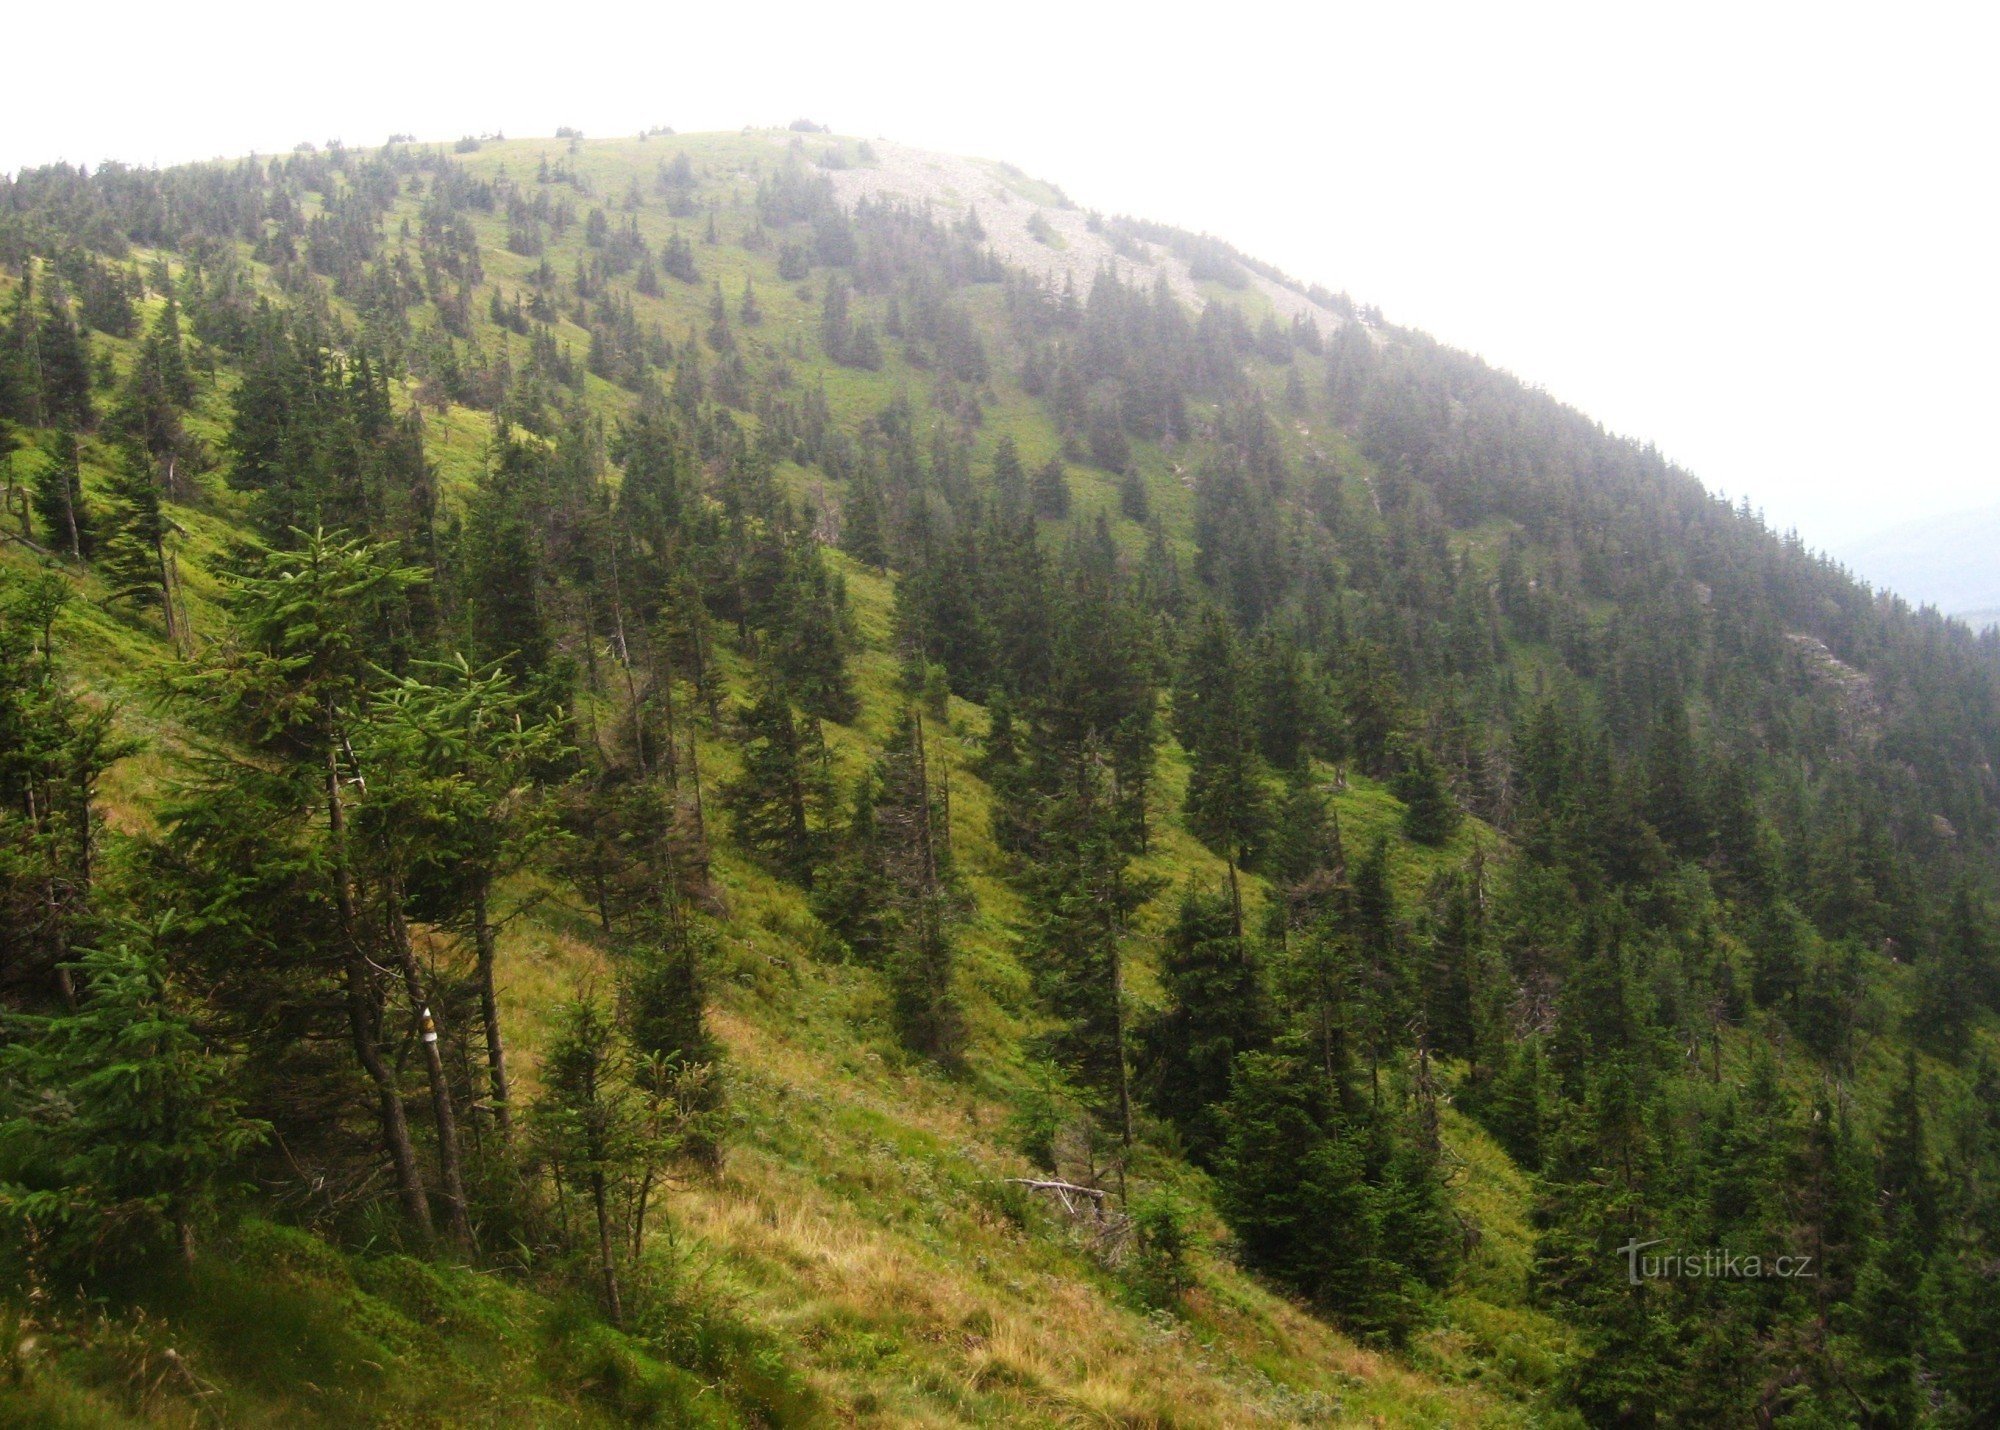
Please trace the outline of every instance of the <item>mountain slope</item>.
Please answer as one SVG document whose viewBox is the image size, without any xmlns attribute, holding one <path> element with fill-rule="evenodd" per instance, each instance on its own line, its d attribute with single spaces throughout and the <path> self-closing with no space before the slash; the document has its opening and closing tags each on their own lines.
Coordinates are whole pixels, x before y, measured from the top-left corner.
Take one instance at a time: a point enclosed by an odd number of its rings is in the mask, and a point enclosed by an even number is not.
<svg viewBox="0 0 2000 1430">
<path fill-rule="evenodd" d="M 203 853 L 220 838 L 172 794 L 206 746 L 292 759 L 209 697 L 158 698 L 191 672 L 250 682 L 244 539 L 292 550 L 318 525 L 392 539 L 427 579 L 370 637 L 369 661 L 421 684 L 434 654 L 494 663 L 576 754 L 525 779 L 566 833 L 497 879 L 496 993 L 519 1109 L 551 1106 L 579 990 L 625 1019 L 658 948 L 696 967 L 725 1092 L 663 1160 L 650 1238 L 621 1210 L 624 1330 L 612 1331 L 572 1148 L 548 1120 L 506 1152 L 487 1087 L 469 904 L 370 813 L 397 788 L 382 672 L 328 759 L 370 841 L 347 934 L 318 874 L 276 893 L 285 939 L 227 919 L 156 939 L 275 1140 L 247 1154 L 185 1277 L 152 1241 L 80 1304 L 16 1212 L 6 1252 L 25 1275 L 9 1413 L 63 1424 L 185 1417 L 207 1398 L 241 1421 L 447 1418 L 876 1423 L 1469 1423 L 1791 1412 L 1800 1389 L 1864 1381 L 1869 1404 L 1976 1416 L 1980 1384 L 1948 1351 L 1976 1330 L 1993 1160 L 1974 1096 L 1990 1046 L 2000 678 L 1991 644 L 1884 602 L 1569 410 L 1204 238 L 1092 214 L 1006 168 L 820 134 L 408 145 L 170 172 L 24 173 L 0 191 L 11 432 L 10 673 L 30 720 L 76 719 L 37 670 L 145 743 L 101 778 L 102 836 L 32 825 L 40 745 L 4 725 L 10 839 L 7 992 L 15 1013 L 57 1016 L 63 953 L 250 897 Z M 406 1213 L 337 999 L 343 937 L 390 967 L 405 925 L 451 1061 L 479 1246 L 430 1256 Z M 1631 1235 L 1823 1245 L 1834 1223 L 1799 1187 L 1880 1193 L 1842 1227 L 1834 1307 L 1662 1285 L 1630 1325 L 1617 1245 Z M 364 978 L 434 1219 L 450 1212 L 421 1032 L 397 977 Z M 802 858 L 752 790 L 780 718 L 825 740 L 795 761 Z M 1895 1256 L 1967 1288 L 1960 1320 L 1917 1323 L 1881 1298 Z M 9 1065 L 7 1198 L 49 1176 L 24 1078 Z M 913 1033 L 910 982 L 932 916 L 947 948 L 944 1038 Z M 67 560 L 59 471 L 77 394 L 78 499 L 105 534 L 91 561 Z M 889 831 L 938 822 L 947 874 L 917 874 L 853 812 L 865 787 Z M 1902 1216 L 1947 1136 L 1958 1156 L 1944 1239 Z M 186 329 L 187 401 L 150 398 L 171 294 Z M 331 820 L 303 807 L 283 851 L 325 870 Z M 1221 1065 L 1175 1031 L 1227 994 Z M 231 1344 L 282 1310 L 283 1377 Z M 90 873 L 59 899 L 37 870 L 47 841 Z M 1095 845 L 1063 823 L 1100 779 L 1109 803 Z M 1078 912 L 1130 893 L 1137 904 L 1093 944 Z M 89 332 L 81 386 L 59 382 L 66 322 Z M 45 630 L 27 582 L 50 572 L 70 598 Z M 864 920 L 871 884 L 896 890 L 885 937 Z M 1263 1119 L 1290 1129 L 1257 1182 Z M 1069 948 L 1112 953 L 1106 991 Z M 142 543 L 145 487 L 171 522 Z M 1103 857 L 1110 883 L 1051 884 Z M 617 799 L 657 793 L 657 826 Z"/>
</svg>

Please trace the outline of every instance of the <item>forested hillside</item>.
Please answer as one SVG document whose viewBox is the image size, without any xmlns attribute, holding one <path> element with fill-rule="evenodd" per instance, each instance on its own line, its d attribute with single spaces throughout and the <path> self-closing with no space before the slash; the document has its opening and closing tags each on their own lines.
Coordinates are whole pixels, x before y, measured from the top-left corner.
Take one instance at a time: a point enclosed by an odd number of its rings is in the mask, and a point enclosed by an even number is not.
<svg viewBox="0 0 2000 1430">
<path fill-rule="evenodd" d="M 0 182 L 0 777 L 0 1419 L 19 1424 L 1989 1424 L 2000 1422 L 2000 636 L 1908 609 L 1547 395 L 1208 238 L 1088 210 L 1010 168 L 874 148 L 800 124 L 785 132 L 334 148 L 164 170 L 45 167 Z M 1700 1270 L 1711 1251 L 1791 1271 Z"/>
</svg>

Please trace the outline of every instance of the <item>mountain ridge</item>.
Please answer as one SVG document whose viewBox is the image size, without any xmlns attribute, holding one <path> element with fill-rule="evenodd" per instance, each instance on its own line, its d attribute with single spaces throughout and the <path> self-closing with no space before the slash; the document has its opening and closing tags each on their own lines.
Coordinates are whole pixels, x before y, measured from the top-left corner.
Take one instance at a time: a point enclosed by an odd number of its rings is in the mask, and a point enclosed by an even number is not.
<svg viewBox="0 0 2000 1430">
<path fill-rule="evenodd" d="M 873 160 L 828 171 L 835 193 L 850 207 L 861 198 L 886 196 L 946 209 L 958 223 L 986 200 L 989 213 L 980 217 L 1001 260 L 1051 282 L 1065 282 L 1084 292 L 1103 268 L 1126 282 L 1146 286 L 1163 279 L 1177 299 L 1198 309 L 1207 301 L 1187 259 L 1163 243 L 1116 232 L 1123 221 L 1080 210 L 1059 190 L 1030 179 L 1006 162 L 967 160 L 884 141 L 867 142 Z M 1331 301 L 1317 302 L 1301 287 L 1255 270 L 1242 276 L 1269 301 L 1281 321 L 1312 320 L 1328 332 L 1344 320 Z M 1030 227 L 1036 216 L 1051 227 L 1048 238 L 1038 237 Z M 1029 215 L 1016 215 L 1016 202 L 1031 205 Z M 1181 236 L 1213 243 L 1204 236 Z"/>
</svg>

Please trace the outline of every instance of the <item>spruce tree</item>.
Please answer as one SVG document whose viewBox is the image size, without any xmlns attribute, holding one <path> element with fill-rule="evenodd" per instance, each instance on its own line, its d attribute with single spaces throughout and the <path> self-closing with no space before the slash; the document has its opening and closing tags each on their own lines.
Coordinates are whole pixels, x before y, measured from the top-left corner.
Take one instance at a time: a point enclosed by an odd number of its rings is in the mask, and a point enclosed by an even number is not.
<svg viewBox="0 0 2000 1430">
<path fill-rule="evenodd" d="M 1127 519 L 1143 526 L 1151 519 L 1150 495 L 1144 478 L 1136 466 L 1127 464 L 1121 471 L 1118 484 L 1118 492 L 1120 512 Z"/>
<path fill-rule="evenodd" d="M 1270 876 L 1283 888 L 1288 904 L 1304 910 L 1326 897 L 1330 881 L 1345 874 L 1346 861 L 1338 822 L 1326 795 L 1309 769 L 1299 769 L 1287 776 L 1283 795 L 1275 811 L 1266 862 Z"/>
<path fill-rule="evenodd" d="M 614 1229 L 621 1192 L 641 1157 L 636 1141 L 638 1110 L 613 1022 L 593 1000 L 583 995 L 558 1007 L 556 1029 L 541 1068 L 542 1091 L 530 1113 L 536 1141 L 560 1183 L 586 1198 L 595 1233 L 596 1269 L 606 1314 L 615 1326 L 623 1323 L 619 1268 L 621 1240 Z"/>
<path fill-rule="evenodd" d="M 20 282 L 14 288 L 4 335 L 4 347 L 0 347 L 0 418 L 28 427 L 43 427 L 51 421 L 42 394 L 39 349 L 36 265 L 31 262 L 22 266 Z"/>
<path fill-rule="evenodd" d="M 33 507 L 45 540 L 56 549 L 67 552 L 73 560 L 90 560 L 98 549 L 95 518 L 84 498 L 77 459 L 78 443 L 74 431 L 59 428 L 50 446 L 46 463 L 37 472 Z"/>
<path fill-rule="evenodd" d="M 880 341 L 873 323 L 864 320 L 855 323 L 843 350 L 842 360 L 845 365 L 868 371 L 877 371 L 882 367 L 884 359 Z"/>
<path fill-rule="evenodd" d="M 951 841 L 948 820 L 948 765 L 927 733 L 921 709 L 907 708 L 888 742 L 876 776 L 880 791 L 872 810 L 894 921 L 886 965 L 898 1033 L 911 1050 L 945 1063 L 956 1062 L 963 1047 L 963 1018 L 953 983 L 956 954 L 950 928 Z"/>
<path fill-rule="evenodd" d="M 721 1146 L 716 1114 L 722 1100 L 721 1049 L 707 1027 L 703 963 L 712 955 L 713 937 L 706 926 L 681 909 L 674 917 L 658 921 L 640 940 L 628 942 L 619 985 L 619 1021 L 634 1055 L 632 1077 L 644 1096 L 656 1102 L 673 1101 L 678 1121 L 675 1154 L 710 1168 L 720 1164 Z"/>
<path fill-rule="evenodd" d="M 162 613 L 170 640 L 177 632 L 166 543 L 172 525 L 163 508 L 150 459 L 142 452 L 123 446 L 117 452 L 107 489 L 106 532 L 98 568 L 110 587 L 112 597 L 141 608 L 158 608 Z"/>
<path fill-rule="evenodd" d="M 1293 641 L 1266 631 L 1257 641 L 1248 664 L 1248 700 L 1256 729 L 1256 743 L 1261 754 L 1274 769 L 1287 774 L 1301 769 L 1316 740 L 1317 728 L 1322 722 L 1304 657 Z"/>
<path fill-rule="evenodd" d="M 1065 465 L 1059 452 L 1035 470 L 1031 484 L 1031 492 L 1034 509 L 1039 516 L 1055 520 L 1067 520 L 1071 510 L 1071 493 Z"/>
<path fill-rule="evenodd" d="M 848 955 L 869 966 L 883 966 L 893 935 L 894 919 L 885 869 L 885 853 L 875 815 L 876 789 L 871 775 L 860 780 L 846 821 L 834 845 L 834 854 L 816 874 L 811 902 L 814 914 L 835 935 Z"/>
<path fill-rule="evenodd" d="M 722 786 L 723 804 L 733 818 L 736 842 L 747 852 L 783 876 L 809 889 L 820 848 L 825 789 L 816 721 L 808 719 L 802 728 L 782 683 L 772 676 L 760 678 L 752 703 L 737 710 L 742 772 Z"/>
<path fill-rule="evenodd" d="M 670 236 L 662 251 L 661 267 L 667 275 L 691 286 L 700 280 L 692 246 L 682 234 L 677 231 Z"/>
<path fill-rule="evenodd" d="M 888 553 L 884 535 L 880 494 L 873 480 L 865 473 L 856 477 L 850 487 L 840 534 L 841 548 L 858 562 L 880 572 L 888 563 Z"/>
<path fill-rule="evenodd" d="M 1402 718 L 1401 684 L 1383 651 L 1372 640 L 1351 641 L 1344 655 L 1339 680 L 1346 745 L 1362 770 L 1379 776 L 1389 768 L 1390 739 Z"/>
<path fill-rule="evenodd" d="M 1183 893 L 1178 914 L 1162 951 L 1159 974 L 1165 1006 L 1138 1030 L 1136 1039 L 1140 1094 L 1149 1107 L 1178 1128 L 1190 1155 L 1198 1164 L 1209 1165 L 1221 1148 L 1226 1133 L 1219 1121 L 1238 1054 L 1262 1047 L 1269 1036 L 1269 1010 L 1256 959 L 1242 929 L 1240 903 L 1232 878 L 1229 888 L 1206 893 L 1191 881 Z"/>
<path fill-rule="evenodd" d="M 1447 841 L 1461 822 L 1461 813 L 1446 784 L 1435 757 L 1424 743 L 1413 740 L 1397 740 L 1393 747 L 1398 770 L 1391 783 L 1392 791 L 1405 805 L 1404 832 L 1415 842 L 1435 847 Z"/>
<path fill-rule="evenodd" d="M 850 363 L 850 350 L 854 340 L 854 330 L 849 308 L 849 289 L 838 277 L 829 277 L 826 284 L 820 321 L 821 346 L 829 360 L 845 365 Z"/>
<path fill-rule="evenodd" d="M 1112 767 L 1100 745 L 1087 744 L 1071 785 L 1049 801 L 1038 824 L 1033 854 L 1023 876 L 1030 908 L 1029 965 L 1037 987 L 1059 1022 L 1047 1041 L 1051 1055 L 1098 1104 L 1128 1146 L 1133 1134 L 1128 1028 L 1129 1008 L 1124 983 L 1124 945 L 1129 917 L 1157 892 L 1155 882 L 1131 874 L 1129 853 L 1111 783 Z"/>
<path fill-rule="evenodd" d="M 1432 887 L 1421 990 L 1426 1048 L 1450 1057 L 1476 1057 L 1481 1001 L 1494 977 L 1488 966 L 1483 857 L 1477 855 L 1465 866 L 1440 877 Z"/>
<path fill-rule="evenodd" d="M 1911 1032 L 1947 1058 L 1962 1060 L 1969 1049 L 1978 1011 L 2000 1002 L 2000 944 L 1989 931 L 1993 921 L 1978 908 L 1978 896 L 1969 884 L 1962 883 L 1954 890 L 1941 927 L 1925 952 L 1919 967 L 1918 993 Z"/>
<path fill-rule="evenodd" d="M 237 1060 L 200 1031 L 205 1011 L 168 965 L 162 945 L 171 936 L 172 914 L 154 926 L 126 925 L 79 961 L 83 994 L 75 1010 L 50 1017 L 16 1016 L 0 1056 L 0 1139 L 13 1180 L 0 1186 L 0 1214 L 53 1238 L 52 1254 L 66 1264 L 92 1272 L 170 1235 L 186 1263 L 195 1259 L 198 1229 L 230 1189 L 232 1169 L 270 1134 L 270 1126 L 245 1115 L 231 1088 Z"/>
<path fill-rule="evenodd" d="M 1245 676 L 1236 641 L 1223 614 L 1212 607 L 1202 612 L 1184 653 L 1174 699 L 1174 731 L 1189 754 L 1190 768 L 1185 808 L 1191 829 L 1233 863 L 1251 863 L 1260 855 L 1268 824 L 1268 804 L 1259 760 L 1254 750 L 1246 701 Z"/>
<path fill-rule="evenodd" d="M 706 336 L 709 344 L 717 353 L 726 355 L 735 352 L 736 342 L 729 321 L 727 306 L 719 278 L 714 283 L 709 310 L 709 325 Z"/>
<path fill-rule="evenodd" d="M 1048 609 L 1053 635 L 1042 676 L 1024 694 L 1033 729 L 1031 764 L 1037 786 L 1048 796 L 1075 784 L 1094 752 L 1108 759 L 1109 789 L 1123 846 L 1135 853 L 1145 850 L 1158 730 L 1155 673 L 1161 662 L 1153 629 L 1121 573 L 1107 520 L 1101 515 L 1066 551 Z"/>
<path fill-rule="evenodd" d="M 991 615 L 979 602 L 977 547 L 970 532 L 933 542 L 926 531 L 897 585 L 896 616 L 899 642 L 912 655 L 945 668 L 952 692 L 974 701 L 987 695 L 992 677 L 992 644 Z"/>
<path fill-rule="evenodd" d="M 1709 845 L 1709 822 L 1702 797 L 1702 780 L 1685 707 L 1675 700 L 1662 709 L 1650 732 L 1644 772 L 1646 818 L 1666 844 L 1682 857 L 1699 857 Z"/>
<path fill-rule="evenodd" d="M 988 786 L 992 796 L 992 832 L 996 843 L 1003 852 L 1017 856 L 1029 853 L 1033 848 L 1038 810 L 1033 774 L 1021 745 L 1013 701 L 1004 690 L 996 692 L 988 705 L 988 729 L 975 770 Z"/>
<path fill-rule="evenodd" d="M 992 486 L 994 503 L 1004 513 L 1018 513 L 1026 507 L 1028 498 L 1026 474 L 1015 443 L 1011 435 L 1003 435 L 997 443 L 992 461 Z"/>
<path fill-rule="evenodd" d="M 1524 1040 L 1505 1046 L 1487 1086 L 1471 1109 L 1522 1169 L 1534 1172 L 1541 1167 L 1548 1112 L 1545 1103 L 1545 1076 L 1540 1047 L 1535 1040 Z"/>
<path fill-rule="evenodd" d="M 503 438 L 487 480 L 469 501 L 458 560 L 473 653 L 482 662 L 502 661 L 515 680 L 530 681 L 548 670 L 556 651 L 543 603 L 544 553 L 535 513 L 549 498 L 545 461 L 524 444 Z"/>
<path fill-rule="evenodd" d="M 295 549 L 252 554 L 228 574 L 223 597 L 232 635 L 174 683 L 188 711 L 204 728 L 258 755 L 256 763 L 230 762 L 215 770 L 198 794 L 174 810 L 174 836 L 191 865 L 211 864 L 201 886 L 227 890 L 221 909 L 238 902 L 253 910 L 266 896 L 279 916 L 300 920 L 281 942 L 247 929 L 241 945 L 279 981 L 298 975 L 287 962 L 295 941 L 326 949 L 326 960 L 307 965 L 317 977 L 339 970 L 324 1006 L 345 1015 L 347 1037 L 374 1096 L 383 1156 L 392 1165 L 404 1212 L 420 1241 L 431 1236 L 430 1208 L 404 1108 L 404 1088 L 383 1040 L 390 1035 L 380 970 L 398 959 L 383 943 L 384 922 L 370 906 L 367 862 L 353 832 L 354 746 L 369 693 L 382 678 L 382 661 L 395 662 L 410 593 L 425 577 L 370 543 L 313 533 Z M 243 867 L 269 870 L 270 889 L 235 878 Z M 420 1009 L 407 1008 L 405 1026 L 420 1033 Z"/>
<path fill-rule="evenodd" d="M 1379 1308 L 1401 1279 L 1380 1254 L 1378 1198 L 1367 1183 L 1364 1140 L 1343 1122 L 1314 1079 L 1281 1053 L 1245 1053 L 1234 1069 L 1231 1098 L 1219 1123 L 1227 1131 L 1216 1172 L 1219 1207 L 1239 1242 L 1245 1263 L 1314 1302 L 1358 1331 L 1380 1329 Z"/>
<path fill-rule="evenodd" d="M 76 324 L 67 297 L 58 285 L 51 282 L 42 287 L 42 311 L 32 350 L 41 421 L 52 424 L 64 424 L 87 431 L 96 423 L 88 335 Z"/>
<path fill-rule="evenodd" d="M 1342 912 L 1342 921 L 1354 953 L 1354 1021 L 1368 1058 L 1372 1104 L 1380 1106 L 1382 1068 L 1406 1042 L 1414 996 L 1411 964 L 1405 955 L 1403 931 L 1390 878 L 1387 835 L 1380 836 L 1354 864 L 1352 897 Z"/>
<path fill-rule="evenodd" d="M 398 884 L 414 912 L 469 934 L 473 947 L 491 1106 L 503 1138 L 511 1132 L 512 1106 L 495 972 L 499 927 L 507 918 L 497 906 L 501 882 L 529 865 L 557 833 L 552 807 L 536 788 L 535 779 L 569 755 L 555 720 L 536 711 L 530 699 L 500 667 L 476 670 L 459 658 L 424 665 L 374 694 L 355 748 L 372 784 L 361 825 L 394 828 L 401 851 Z"/>
<path fill-rule="evenodd" d="M 184 427 L 183 415 L 194 399 L 194 388 L 182 344 L 177 303 L 171 293 L 143 343 L 110 415 L 109 427 L 149 454 L 159 470 L 169 475 L 165 485 L 172 495 L 182 490 L 182 469 L 193 454 L 193 445 Z"/>
<path fill-rule="evenodd" d="M 849 639 L 844 584 L 829 569 L 817 542 L 801 537 L 788 542 L 782 558 L 784 569 L 773 605 L 775 629 L 766 655 L 802 708 L 814 717 L 843 723 L 852 720 L 859 707 L 846 661 Z"/>
<path fill-rule="evenodd" d="M 56 995 L 73 1006 L 76 993 L 70 970 L 73 949 L 90 935 L 98 917 L 96 892 L 102 813 L 96 806 L 97 785 L 108 768 L 135 747 L 113 737 L 114 707 L 86 702 L 74 688 L 57 621 L 74 594 L 69 580 L 50 572 L 30 578 L 0 573 L 0 943 L 8 952 L 6 967 L 21 989 Z"/>
</svg>

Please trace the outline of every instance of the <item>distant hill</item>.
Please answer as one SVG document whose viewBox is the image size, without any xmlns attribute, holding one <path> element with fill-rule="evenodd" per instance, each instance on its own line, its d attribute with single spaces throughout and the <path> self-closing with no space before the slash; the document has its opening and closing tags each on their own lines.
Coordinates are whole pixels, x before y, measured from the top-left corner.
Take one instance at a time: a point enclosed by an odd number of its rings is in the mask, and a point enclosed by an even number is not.
<svg viewBox="0 0 2000 1430">
<path fill-rule="evenodd" d="M 1894 591 L 1916 604 L 1928 604 L 1977 626 L 2000 623 L 2000 564 L 1993 555 L 2000 543 L 2000 506 L 1906 522 L 1851 542 L 1833 552 L 1863 580 Z"/>
</svg>

